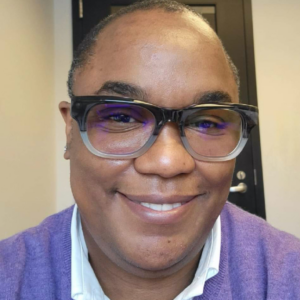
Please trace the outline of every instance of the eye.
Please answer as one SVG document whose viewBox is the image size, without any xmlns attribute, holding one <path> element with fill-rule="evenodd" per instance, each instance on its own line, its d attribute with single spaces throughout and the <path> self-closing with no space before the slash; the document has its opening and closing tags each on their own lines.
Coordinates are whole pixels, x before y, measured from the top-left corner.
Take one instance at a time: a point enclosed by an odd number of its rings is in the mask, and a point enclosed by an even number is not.
<svg viewBox="0 0 300 300">
<path fill-rule="evenodd" d="M 112 122 L 121 124 L 132 123 L 143 123 L 145 119 L 141 113 L 139 113 L 138 109 L 126 107 L 105 107 L 107 108 L 97 110 L 96 113 L 98 117 L 98 121 L 107 122 Z"/>
<path fill-rule="evenodd" d="M 197 127 L 205 129 L 216 127 L 217 127 L 217 124 L 213 122 L 205 120 L 197 123 L 194 124 L 197 126 Z"/>
<path fill-rule="evenodd" d="M 119 133 L 132 131 L 141 130 L 145 128 L 153 127 L 155 123 L 155 118 L 148 110 L 137 105 L 119 104 L 101 104 L 93 107 L 89 112 L 87 120 L 87 127 L 91 130 L 97 128 L 98 132 L 103 131 L 107 133 Z"/>
<path fill-rule="evenodd" d="M 122 114 L 113 114 L 111 115 L 104 118 L 104 119 L 109 120 L 116 121 L 114 122 L 131 123 L 136 122 L 136 120 L 132 117 L 128 115 Z"/>
<path fill-rule="evenodd" d="M 210 135 L 220 135 L 224 134 L 224 130 L 227 126 L 226 122 L 220 118 L 215 116 L 207 116 L 203 115 L 205 116 L 196 116 L 196 117 L 189 120 L 188 124 L 186 124 L 187 127 L 194 130 L 199 132 L 200 133 Z"/>
<path fill-rule="evenodd" d="M 195 126 L 201 129 L 201 128 L 204 129 L 224 129 L 226 128 L 226 124 L 225 123 L 215 122 L 208 120 L 202 120 L 204 121 L 196 122 L 195 121 Z"/>
</svg>

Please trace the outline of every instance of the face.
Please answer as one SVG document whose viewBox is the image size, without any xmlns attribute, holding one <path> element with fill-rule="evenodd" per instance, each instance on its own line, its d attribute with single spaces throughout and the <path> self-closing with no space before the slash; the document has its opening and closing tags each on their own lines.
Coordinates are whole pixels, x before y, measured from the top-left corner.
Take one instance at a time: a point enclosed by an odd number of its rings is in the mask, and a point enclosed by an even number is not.
<svg viewBox="0 0 300 300">
<path fill-rule="evenodd" d="M 127 272 L 141 276 L 172 274 L 197 260 L 207 237 L 227 198 L 235 161 L 217 162 L 196 161 L 183 147 L 177 125 L 172 123 L 166 124 L 153 145 L 146 153 L 135 159 L 116 160 L 100 158 L 92 154 L 82 142 L 77 124 L 70 117 L 68 104 L 61 103 L 60 108 L 67 125 L 67 136 L 69 148 L 65 157 L 70 159 L 72 190 L 80 211 L 85 236 L 90 251 L 110 260 L 114 264 Z M 99 38 L 92 57 L 86 66 L 76 73 L 73 92 L 75 96 L 86 95 L 110 95 L 137 98 L 162 107 L 179 109 L 193 104 L 195 100 L 208 92 L 219 91 L 229 94 L 233 102 L 237 102 L 238 92 L 224 54 L 215 35 L 204 22 L 188 13 L 175 14 L 156 10 L 145 12 L 138 12 L 123 17 L 106 28 Z M 157 211 L 140 204 L 172 204 L 172 209 L 165 211 Z M 117 82 L 124 83 L 136 89 L 125 88 Z"/>
</svg>

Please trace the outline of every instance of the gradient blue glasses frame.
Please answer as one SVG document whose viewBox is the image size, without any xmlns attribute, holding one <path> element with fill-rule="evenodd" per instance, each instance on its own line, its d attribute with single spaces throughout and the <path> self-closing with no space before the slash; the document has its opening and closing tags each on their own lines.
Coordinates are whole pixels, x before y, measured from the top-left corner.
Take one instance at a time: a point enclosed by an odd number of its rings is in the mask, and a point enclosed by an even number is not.
<svg viewBox="0 0 300 300">
<path fill-rule="evenodd" d="M 143 101 L 127 98 L 111 96 L 73 96 L 71 99 L 71 116 L 78 124 L 81 136 L 84 143 L 91 153 L 102 158 L 117 159 L 129 159 L 138 157 L 145 153 L 153 144 L 164 125 L 168 122 L 172 122 L 177 123 L 179 129 L 182 142 L 184 146 L 187 150 L 195 159 L 205 161 L 225 161 L 233 159 L 242 151 L 248 139 L 251 130 L 258 122 L 258 108 L 250 105 L 220 102 L 221 103 L 206 103 L 194 105 L 179 110 L 162 108 Z M 138 150 L 132 153 L 122 154 L 114 154 L 104 153 L 94 148 L 89 140 L 87 132 L 86 123 L 89 111 L 95 106 L 101 104 L 128 104 L 141 107 L 151 112 L 155 118 L 155 127 L 152 134 L 146 143 Z M 185 135 L 184 126 L 186 118 L 198 110 L 209 110 L 211 109 L 222 109 L 234 111 L 240 115 L 242 128 L 240 138 L 235 149 L 225 156 L 212 157 L 200 155 L 192 149 Z"/>
</svg>

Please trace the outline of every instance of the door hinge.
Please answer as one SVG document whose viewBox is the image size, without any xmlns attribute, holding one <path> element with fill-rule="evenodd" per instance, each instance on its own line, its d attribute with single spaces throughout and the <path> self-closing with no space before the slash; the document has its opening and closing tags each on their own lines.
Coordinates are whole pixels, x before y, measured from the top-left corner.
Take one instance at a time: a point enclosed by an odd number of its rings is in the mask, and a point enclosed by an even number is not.
<svg viewBox="0 0 300 300">
<path fill-rule="evenodd" d="M 79 0 L 79 4 L 78 2 L 79 6 L 79 18 L 81 18 L 82 20 L 83 16 L 83 0 Z"/>
<path fill-rule="evenodd" d="M 254 171 L 254 185 L 257 186 L 257 172 L 255 168 Z"/>
</svg>

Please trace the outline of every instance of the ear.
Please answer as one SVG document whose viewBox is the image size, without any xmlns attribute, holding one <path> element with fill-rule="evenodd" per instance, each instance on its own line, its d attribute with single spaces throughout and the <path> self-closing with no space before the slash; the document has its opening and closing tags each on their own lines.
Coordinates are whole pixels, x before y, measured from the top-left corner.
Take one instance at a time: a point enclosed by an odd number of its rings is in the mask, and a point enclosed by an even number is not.
<svg viewBox="0 0 300 300">
<path fill-rule="evenodd" d="M 59 107 L 60 112 L 64 120 L 66 125 L 65 129 L 66 135 L 66 150 L 64 154 L 64 158 L 66 159 L 70 159 L 70 154 L 69 150 L 72 138 L 72 118 L 70 112 L 71 107 L 69 102 L 64 101 L 62 102 L 60 102 Z"/>
</svg>

